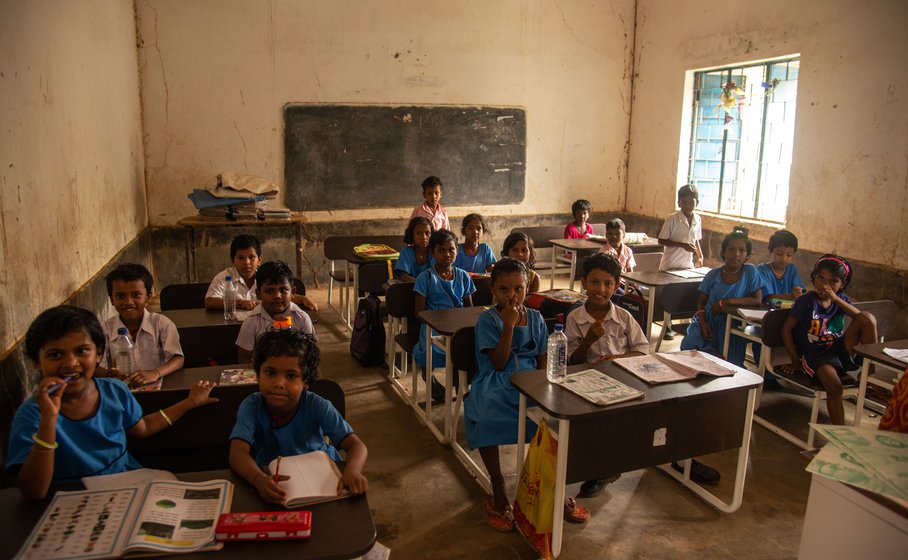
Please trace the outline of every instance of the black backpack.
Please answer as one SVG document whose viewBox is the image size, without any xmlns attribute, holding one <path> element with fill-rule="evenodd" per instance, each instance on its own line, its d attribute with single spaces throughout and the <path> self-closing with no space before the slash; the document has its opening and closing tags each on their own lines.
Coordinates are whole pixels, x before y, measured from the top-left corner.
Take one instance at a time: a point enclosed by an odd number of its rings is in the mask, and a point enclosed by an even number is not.
<svg viewBox="0 0 908 560">
<path fill-rule="evenodd" d="M 382 319 L 380 299 L 375 295 L 370 293 L 367 297 L 360 299 L 353 325 L 353 329 L 350 346 L 350 350 L 353 357 L 364 366 L 370 366 L 382 364 L 384 360 L 386 336 Z"/>
</svg>

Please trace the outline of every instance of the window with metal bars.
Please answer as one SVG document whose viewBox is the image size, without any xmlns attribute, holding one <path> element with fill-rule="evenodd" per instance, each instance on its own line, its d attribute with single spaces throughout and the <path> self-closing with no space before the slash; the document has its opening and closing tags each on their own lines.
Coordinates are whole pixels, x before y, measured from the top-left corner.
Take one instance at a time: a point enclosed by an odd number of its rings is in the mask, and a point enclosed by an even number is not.
<svg viewBox="0 0 908 560">
<path fill-rule="evenodd" d="M 794 130 L 799 57 L 733 66 L 694 73 L 692 114 L 688 182 L 695 185 L 699 192 L 699 208 L 704 211 L 724 215 L 777 223 L 785 223 L 789 192 L 789 179 Z"/>
</svg>

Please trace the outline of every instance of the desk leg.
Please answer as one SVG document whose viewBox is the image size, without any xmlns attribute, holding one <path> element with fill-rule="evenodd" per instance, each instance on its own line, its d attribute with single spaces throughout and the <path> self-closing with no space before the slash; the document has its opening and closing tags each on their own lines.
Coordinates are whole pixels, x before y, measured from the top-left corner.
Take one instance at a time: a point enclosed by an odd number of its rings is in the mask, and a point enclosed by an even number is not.
<svg viewBox="0 0 908 560">
<path fill-rule="evenodd" d="M 853 424 L 856 427 L 860 427 L 862 421 L 864 404 L 869 375 L 871 360 L 865 356 L 860 375 L 859 386 Z"/>
<path fill-rule="evenodd" d="M 709 504 L 726 513 L 732 513 L 738 510 L 742 502 L 745 478 L 749 454 L 754 405 L 757 388 L 752 388 L 748 393 L 741 446 L 739 449 L 736 468 L 736 474 L 732 500 L 728 502 L 723 501 L 700 485 L 689 478 L 690 464 L 685 465 L 684 473 L 678 473 L 669 465 L 662 465 L 658 467 L 688 488 Z"/>
<path fill-rule="evenodd" d="M 651 334 L 653 323 L 654 307 L 656 288 L 655 286 L 648 286 L 647 304 L 646 335 L 647 339 L 651 344 Z"/>
<path fill-rule="evenodd" d="M 733 321 L 733 317 L 730 313 L 726 313 L 726 324 L 722 349 L 725 359 L 727 359 L 728 355 L 728 351 Z"/>
<path fill-rule="evenodd" d="M 352 329 L 352 325 L 350 309 L 350 283 L 352 276 L 351 267 L 349 262 L 345 260 L 345 268 L 344 289 L 342 299 L 343 312 L 342 314 L 345 324 L 348 329 Z"/>
<path fill-rule="evenodd" d="M 553 246 L 552 249 L 551 273 L 550 280 L 550 290 L 554 290 L 554 284 L 556 269 L 556 252 L 559 250 L 557 246 Z"/>
<path fill-rule="evenodd" d="M 562 545 L 564 504 L 566 491 L 566 470 L 570 432 L 570 420 L 558 419 L 558 439 L 555 476 L 555 491 L 553 509 L 553 523 L 552 552 L 554 559 L 560 555 Z"/>
<path fill-rule="evenodd" d="M 525 460 L 526 447 L 525 440 L 526 431 L 525 426 L 527 411 L 526 396 L 520 392 L 519 397 L 518 424 L 517 446 L 516 461 L 515 473 L 519 484 L 523 464 Z"/>
<path fill-rule="evenodd" d="M 579 251 L 571 251 L 571 265 L 570 272 L 569 288 L 572 292 L 574 288 L 575 278 L 575 274 L 578 256 Z"/>
<path fill-rule="evenodd" d="M 445 398 L 443 414 L 444 420 L 444 433 L 445 437 L 443 443 L 450 443 L 455 437 L 454 431 L 456 427 L 453 423 L 453 381 L 454 373 L 451 355 L 451 347 L 452 335 L 444 335 L 444 349 L 446 358 L 445 375 Z M 461 400 L 463 395 L 460 395 Z"/>
<path fill-rule="evenodd" d="M 425 387 L 425 423 L 427 427 L 440 443 L 447 444 L 447 432 L 439 431 L 432 417 L 432 402 L 431 389 L 433 377 L 432 373 L 433 369 L 432 356 L 433 346 L 435 343 L 433 339 L 433 329 L 428 325 L 426 325 L 426 359 L 425 370 L 426 374 Z M 448 396 L 447 390 L 448 384 L 452 382 L 448 378 L 446 381 L 446 401 Z"/>
<path fill-rule="evenodd" d="M 353 272 L 353 284 L 352 301 L 353 305 L 351 306 L 352 312 L 356 312 L 356 310 L 360 296 L 359 295 L 360 291 L 359 288 L 359 264 L 355 264 L 352 266 Z M 348 314 L 348 322 L 351 329 L 354 320 L 351 315 Z"/>
</svg>

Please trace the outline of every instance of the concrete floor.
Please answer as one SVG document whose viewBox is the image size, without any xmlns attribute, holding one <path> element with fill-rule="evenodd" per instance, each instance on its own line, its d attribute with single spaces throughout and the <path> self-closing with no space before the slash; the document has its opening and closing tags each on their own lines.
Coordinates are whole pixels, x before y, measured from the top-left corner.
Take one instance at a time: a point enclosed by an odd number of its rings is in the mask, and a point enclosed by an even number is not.
<svg viewBox="0 0 908 560">
<path fill-rule="evenodd" d="M 389 384 L 384 367 L 363 368 L 349 355 L 349 335 L 336 313 L 326 305 L 327 290 L 309 291 L 322 308 L 316 315 L 323 376 L 339 381 L 347 395 L 347 417 L 370 451 L 366 472 L 370 484 L 369 499 L 378 532 L 378 540 L 391 549 L 391 558 L 474 559 L 537 558 L 518 532 L 503 535 L 488 528 L 480 505 L 486 494 L 448 447 L 439 444 Z M 562 558 L 718 559 L 723 558 L 797 558 L 810 480 L 798 447 L 754 424 L 743 504 L 735 514 L 722 514 L 654 467 L 626 473 L 595 498 L 579 500 L 592 512 L 592 520 L 584 525 L 566 524 Z M 805 433 L 810 401 L 800 396 L 766 390 L 763 397 L 764 412 L 785 423 L 791 431 Z M 726 452 L 701 458 L 706 463 L 719 469 L 724 475 L 717 492 L 730 497 L 736 452 Z M 504 449 L 502 462 L 506 473 L 514 468 L 514 447 Z M 661 351 L 676 350 L 679 338 L 662 346 Z M 508 478 L 513 500 L 514 474 Z M 570 485 L 567 490 L 575 494 L 579 485 Z"/>
</svg>

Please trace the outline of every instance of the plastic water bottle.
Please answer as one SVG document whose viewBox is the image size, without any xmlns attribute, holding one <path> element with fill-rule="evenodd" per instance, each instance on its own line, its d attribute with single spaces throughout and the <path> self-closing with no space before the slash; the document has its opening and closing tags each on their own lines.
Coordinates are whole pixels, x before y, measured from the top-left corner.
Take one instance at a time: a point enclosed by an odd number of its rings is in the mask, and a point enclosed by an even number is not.
<svg viewBox="0 0 908 560">
<path fill-rule="evenodd" d="M 223 297 L 224 311 L 224 317 L 225 321 L 236 321 L 236 306 L 237 292 L 231 275 L 226 275 L 226 284 Z"/>
<path fill-rule="evenodd" d="M 547 378 L 550 382 L 557 383 L 564 381 L 567 373 L 567 338 L 563 331 L 564 327 L 562 324 L 556 324 L 554 332 L 549 335 L 547 346 L 547 361 L 546 374 Z"/>
<path fill-rule="evenodd" d="M 128 334 L 128 329 L 125 327 L 119 327 L 117 333 L 118 335 L 111 345 L 112 367 L 119 369 L 121 373 L 130 376 L 135 373 L 136 369 L 135 367 L 134 348 Z"/>
</svg>

